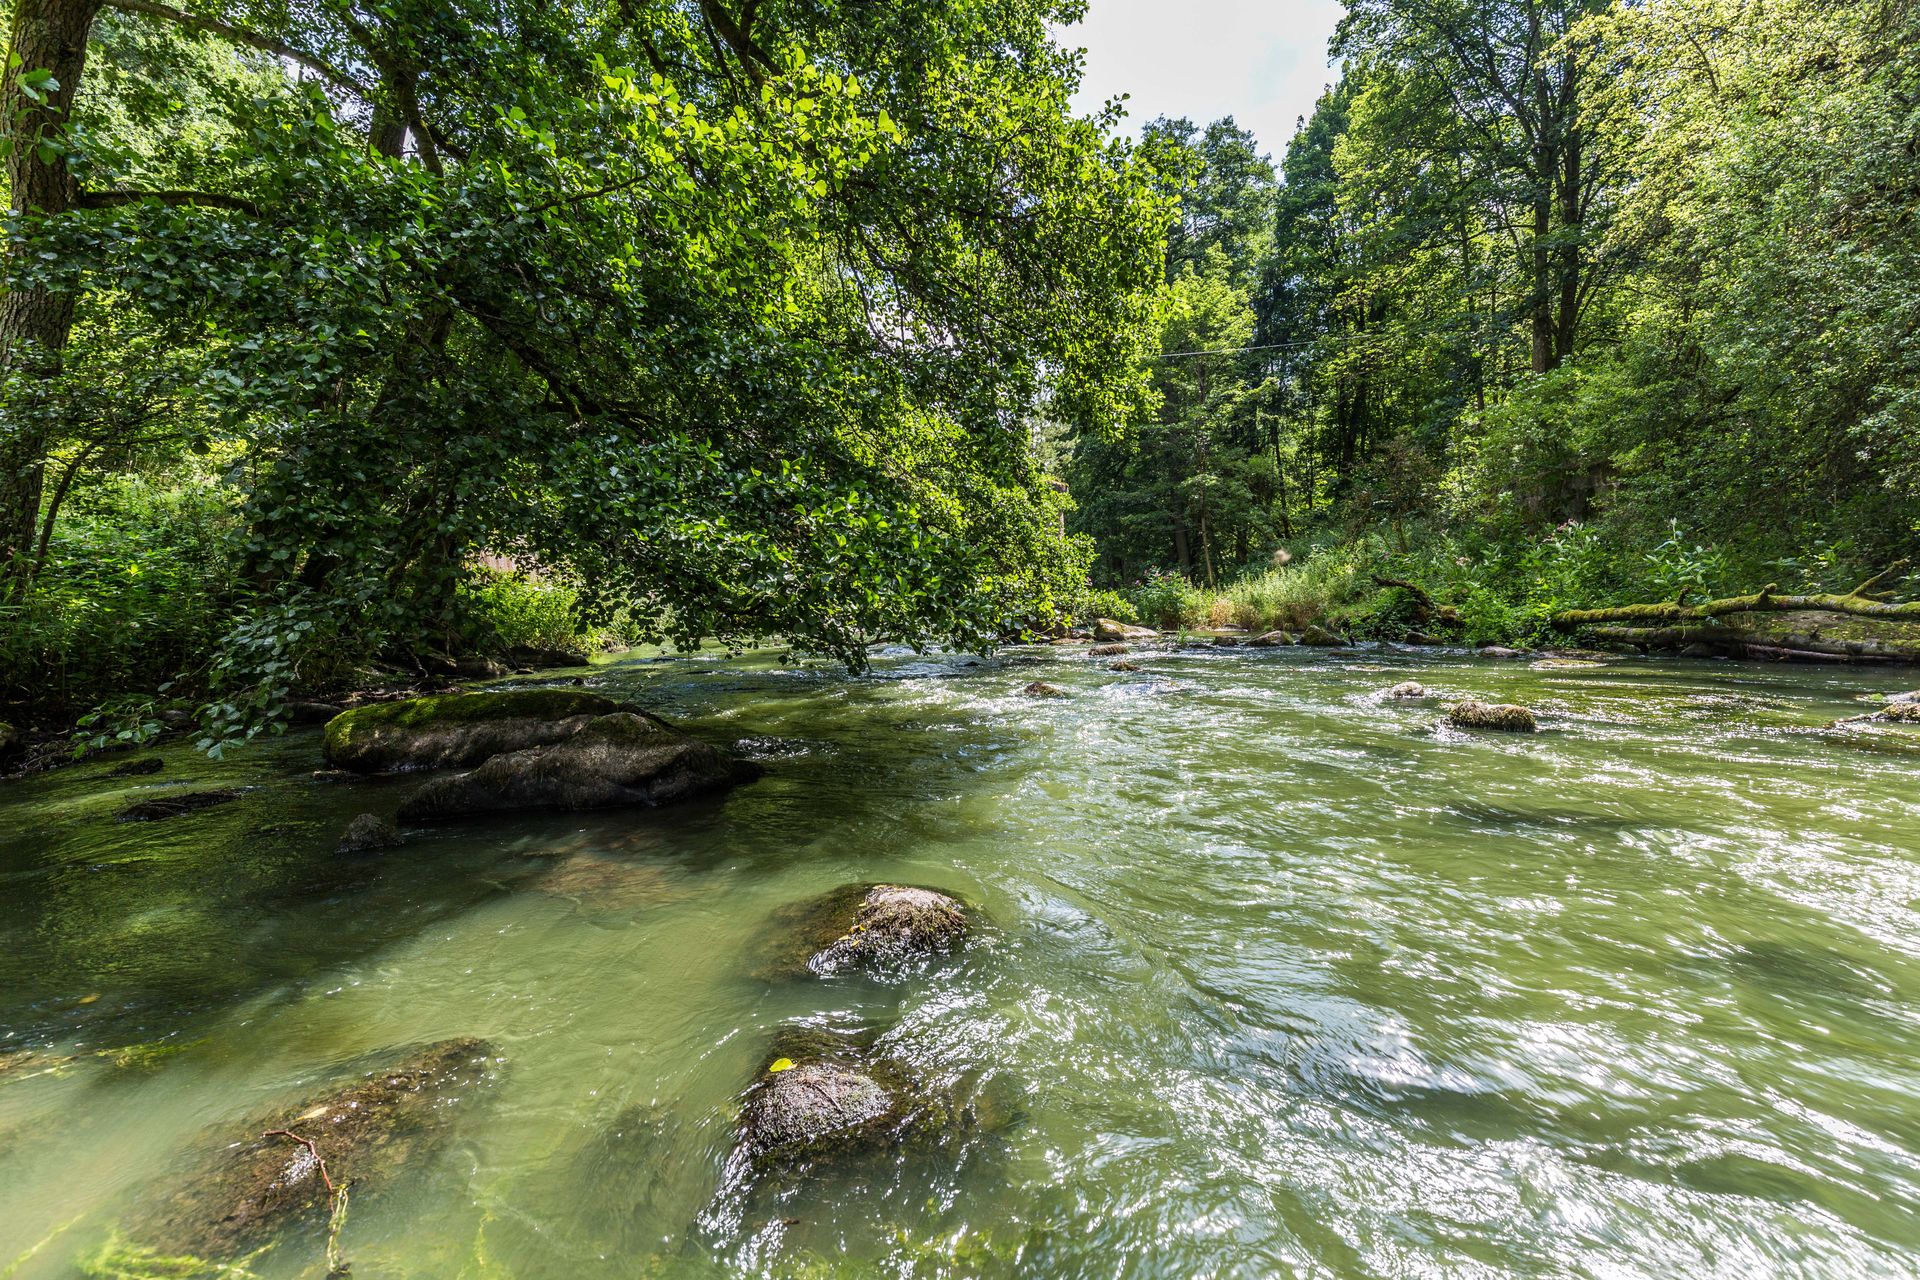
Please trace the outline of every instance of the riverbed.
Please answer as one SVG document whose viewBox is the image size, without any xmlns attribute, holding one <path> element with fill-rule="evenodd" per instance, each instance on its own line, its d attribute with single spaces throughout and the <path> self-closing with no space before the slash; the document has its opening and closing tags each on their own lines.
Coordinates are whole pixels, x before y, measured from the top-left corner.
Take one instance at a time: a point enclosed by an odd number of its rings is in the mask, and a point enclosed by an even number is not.
<svg viewBox="0 0 1920 1280">
<path fill-rule="evenodd" d="M 69 1277 L 199 1142 L 324 1089 L 371 1054 L 453 1036 L 493 1045 L 494 1070 L 459 1101 L 446 1151 L 353 1207 L 338 1241 L 356 1280 L 375 1277 L 906 1276 L 1193 1277 L 1893 1277 L 1920 1270 L 1920 726 L 1824 727 L 1868 709 L 1858 698 L 1920 684 L 1913 672 L 1712 662 L 1506 660 L 1408 650 L 1139 650 L 1136 673 L 1057 647 L 976 657 L 889 651 L 864 676 L 779 653 L 622 656 L 581 674 L 715 741 L 744 743 L 766 774 L 741 790 L 674 809 L 517 817 L 410 831 L 404 848 L 349 858 L 333 848 L 350 817 L 392 810 L 411 783 L 321 778 L 318 731 L 298 731 L 216 763 L 172 747 L 159 774 L 115 779 L 113 756 L 0 788 L 0 1277 Z M 737 1106 L 779 1027 L 794 1023 L 877 1032 L 885 1051 L 998 1117 L 952 1145 L 867 1162 L 738 1215 L 714 1211 Z M 782 907 L 871 880 L 937 886 L 973 903 L 986 925 L 958 956 L 888 979 L 769 982 L 763 962 Z M 1446 702 L 1466 695 L 1531 706 L 1538 735 L 1471 734 L 1442 724 Z M 151 824 L 113 820 L 132 801 L 208 785 L 245 788 L 239 802 Z M 301 1235 L 247 1264 L 260 1277 L 320 1276 L 320 1240 Z M 1429 700 L 1384 698 L 1402 680 L 1424 682 Z M 1068 697 L 1020 697 L 1037 678 Z"/>
</svg>

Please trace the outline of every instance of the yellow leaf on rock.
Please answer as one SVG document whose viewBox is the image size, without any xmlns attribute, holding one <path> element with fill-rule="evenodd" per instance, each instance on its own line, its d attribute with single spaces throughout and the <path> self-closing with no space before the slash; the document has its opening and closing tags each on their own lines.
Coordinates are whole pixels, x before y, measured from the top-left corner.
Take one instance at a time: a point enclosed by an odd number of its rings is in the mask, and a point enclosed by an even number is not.
<svg viewBox="0 0 1920 1280">
<path fill-rule="evenodd" d="M 770 1073 L 779 1073 L 790 1069 L 795 1066 L 794 1062 L 788 1058 L 783 1057 L 776 1060 L 770 1065 L 768 1069 Z"/>
</svg>

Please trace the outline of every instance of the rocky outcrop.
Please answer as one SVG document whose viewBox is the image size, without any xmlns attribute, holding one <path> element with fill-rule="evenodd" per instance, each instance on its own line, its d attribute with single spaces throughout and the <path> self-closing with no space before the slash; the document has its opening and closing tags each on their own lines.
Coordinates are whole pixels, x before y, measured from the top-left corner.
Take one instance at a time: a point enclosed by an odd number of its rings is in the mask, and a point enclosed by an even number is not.
<svg viewBox="0 0 1920 1280">
<path fill-rule="evenodd" d="M 1428 690 L 1421 684 L 1414 681 L 1407 681 L 1396 685 L 1387 691 L 1387 697 L 1395 699 L 1422 699 L 1428 696 Z"/>
<path fill-rule="evenodd" d="M 1292 646 L 1298 643 L 1296 637 L 1291 633 L 1281 630 L 1276 630 L 1263 633 L 1253 638 L 1247 642 L 1250 647 L 1281 647 Z"/>
<path fill-rule="evenodd" d="M 589 719 L 564 740 L 492 756 L 470 772 L 429 780 L 399 807 L 400 821 L 433 821 L 501 811 L 540 809 L 578 810 L 624 806 L 659 806 L 726 789 L 759 776 L 760 768 L 729 751 L 695 739 L 654 716 L 633 711 L 618 711 Z"/>
<path fill-rule="evenodd" d="M 1307 646 L 1322 647 L 1342 647 L 1350 643 L 1347 638 L 1320 624 L 1314 624 L 1307 627 L 1300 637 L 1300 643 Z"/>
<path fill-rule="evenodd" d="M 1100 618 L 1095 620 L 1092 627 L 1092 635 L 1095 640 L 1106 642 L 1117 642 L 1152 639 L 1157 637 L 1158 633 L 1151 628 L 1122 623 L 1109 618 Z"/>
<path fill-rule="evenodd" d="M 325 1232 L 332 1200 L 328 1187 L 351 1183 L 356 1200 L 440 1148 L 459 1109 L 452 1105 L 486 1080 L 493 1051 L 482 1041 L 463 1038 L 439 1042 L 413 1051 L 397 1063 L 323 1095 L 216 1135 L 206 1152 L 181 1173 L 166 1180 L 153 1198 L 136 1212 L 128 1235 L 158 1252 L 213 1260 L 233 1258 L 262 1246 L 289 1229 Z"/>
<path fill-rule="evenodd" d="M 1068 696 L 1065 691 L 1051 684 L 1041 681 L 1033 681 L 1020 690 L 1021 695 L 1032 698 L 1055 699 L 1062 699 Z"/>
<path fill-rule="evenodd" d="M 971 930 L 968 910 L 960 900 L 943 892 L 925 887 L 888 884 L 849 884 L 810 902 L 783 911 L 775 920 L 777 958 L 768 975 L 811 973 L 826 977 L 855 970 L 894 974 L 957 948 Z"/>
<path fill-rule="evenodd" d="M 632 708 L 604 696 L 568 689 L 520 689 L 439 695 L 367 706 L 348 711 L 328 722 L 325 732 L 325 755 L 330 765 L 362 774 L 478 764 L 489 757 L 564 740 L 574 735 L 595 717 Z"/>
<path fill-rule="evenodd" d="M 399 846 L 404 842 L 401 834 L 392 823 L 371 813 L 362 813 L 350 821 L 338 844 L 336 851 L 341 854 L 358 854 Z"/>
<path fill-rule="evenodd" d="M 1449 722 L 1457 727 L 1528 733 L 1535 732 L 1538 726 L 1533 713 L 1526 708 L 1511 704 L 1490 704 L 1474 699 L 1469 699 L 1452 706 L 1448 716 Z"/>
<path fill-rule="evenodd" d="M 116 815 L 121 822 L 145 822 L 162 820 L 233 802 L 239 799 L 243 793 L 236 789 L 213 789 L 202 791 L 161 796 L 133 803 Z"/>
<path fill-rule="evenodd" d="M 1098 657 L 1119 656 L 1129 652 L 1129 647 L 1122 643 L 1099 644 L 1088 650 L 1089 656 Z"/>
</svg>

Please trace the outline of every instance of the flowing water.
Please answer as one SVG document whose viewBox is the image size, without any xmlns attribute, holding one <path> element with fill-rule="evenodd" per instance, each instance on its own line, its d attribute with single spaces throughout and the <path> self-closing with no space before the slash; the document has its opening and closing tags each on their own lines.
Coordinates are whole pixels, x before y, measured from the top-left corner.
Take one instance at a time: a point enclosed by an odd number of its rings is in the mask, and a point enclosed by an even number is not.
<svg viewBox="0 0 1920 1280">
<path fill-rule="evenodd" d="M 312 730 L 215 764 L 174 749 L 155 777 L 108 779 L 111 759 L 0 787 L 0 1052 L 31 1050 L 0 1071 L 0 1277 L 69 1276 L 196 1145 L 321 1092 L 375 1052 L 456 1035 L 489 1040 L 496 1069 L 457 1106 L 448 1148 L 353 1207 L 339 1237 L 354 1278 L 843 1275 L 1134 1277 L 1913 1277 L 1920 1260 L 1920 729 L 1820 730 L 1899 674 L 1717 663 L 1526 663 L 1360 650 L 1139 653 L 1137 675 L 1058 649 L 974 659 L 890 653 L 863 678 L 769 653 L 608 661 L 590 679 L 720 740 L 751 739 L 767 775 L 727 797 L 673 810 L 527 817 L 417 831 L 399 851 L 343 859 L 332 846 L 351 815 L 393 806 L 409 782 L 320 780 Z M 733 1215 L 714 1211 L 737 1103 L 779 1027 L 793 1023 L 876 1029 L 886 1050 L 998 1116 L 937 1152 L 882 1156 Z M 762 962 L 778 910 L 854 880 L 932 884 L 976 903 L 991 926 L 959 956 L 895 980 L 766 981 Z M 1538 736 L 1463 734 L 1438 725 L 1447 696 L 1526 702 L 1542 714 Z M 246 786 L 241 802 L 148 825 L 111 820 L 129 800 L 186 784 Z M 321 1240 L 304 1234 L 248 1264 L 260 1276 L 319 1276 Z M 1396 704 L 1380 691 L 1411 677 L 1440 696 Z M 1035 677 L 1061 685 L 1064 701 L 1016 696 Z"/>
</svg>

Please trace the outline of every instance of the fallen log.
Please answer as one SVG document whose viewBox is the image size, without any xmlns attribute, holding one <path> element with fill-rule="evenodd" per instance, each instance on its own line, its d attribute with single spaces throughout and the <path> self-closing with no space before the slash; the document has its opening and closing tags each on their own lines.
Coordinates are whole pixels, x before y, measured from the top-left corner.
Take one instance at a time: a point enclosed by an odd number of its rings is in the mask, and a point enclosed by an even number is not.
<svg viewBox="0 0 1920 1280">
<path fill-rule="evenodd" d="M 1461 620 L 1457 610 L 1451 606 L 1439 604 L 1426 589 L 1409 580 L 1373 575 L 1372 579 L 1376 585 L 1386 588 L 1398 588 L 1413 596 L 1418 606 L 1414 620 L 1417 626 L 1434 619 L 1450 624 L 1458 624 Z"/>
<path fill-rule="evenodd" d="M 1878 620 L 1920 623 L 1920 601 L 1894 604 L 1876 598 L 1880 584 L 1910 567 L 1903 560 L 1844 594 L 1780 595 L 1776 584 L 1771 584 L 1750 595 L 1711 600 L 1694 605 L 1685 604 L 1685 592 L 1675 601 L 1562 612 L 1551 617 L 1554 628 L 1567 630 L 1607 623 L 1629 623 L 1643 626 L 1713 621 L 1730 615 L 1776 612 L 1825 612 Z"/>
<path fill-rule="evenodd" d="M 1836 640 L 1800 633 L 1762 635 L 1725 626 L 1680 627 L 1598 627 L 1588 628 L 1588 634 L 1596 641 L 1649 649 L 1676 650 L 1699 644 L 1725 656 L 1784 661 L 1860 663 L 1920 663 L 1920 638 L 1911 644 L 1889 641 Z"/>
</svg>

